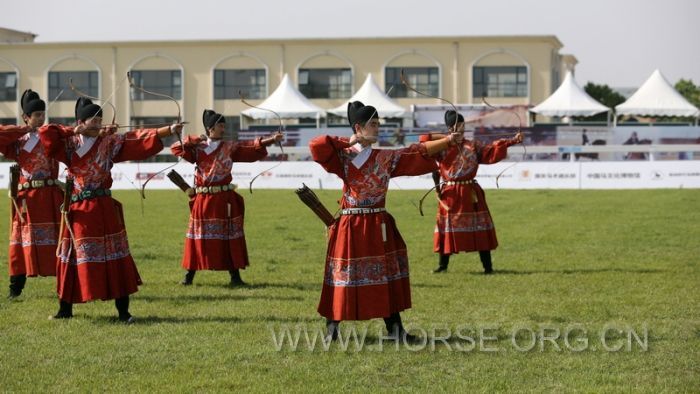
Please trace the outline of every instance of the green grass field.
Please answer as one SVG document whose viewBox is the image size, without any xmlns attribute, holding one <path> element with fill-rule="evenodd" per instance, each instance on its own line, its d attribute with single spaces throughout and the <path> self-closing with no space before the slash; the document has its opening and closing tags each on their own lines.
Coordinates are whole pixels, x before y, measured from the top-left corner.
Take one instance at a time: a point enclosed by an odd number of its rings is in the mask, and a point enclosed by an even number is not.
<svg viewBox="0 0 700 394">
<path fill-rule="evenodd" d="M 409 247 L 413 308 L 403 313 L 404 324 L 416 334 L 428 333 L 436 344 L 404 346 L 381 340 L 383 321 L 353 322 L 341 324 L 342 330 L 368 331 L 363 347 L 334 343 L 327 352 L 318 342 L 312 351 L 305 343 L 303 329 L 311 336 L 324 330 L 324 321 L 316 312 L 322 280 L 326 236 L 321 224 L 290 190 L 256 190 L 254 194 L 243 193 L 247 204 L 246 229 L 251 265 L 242 276 L 251 285 L 241 289 L 229 289 L 227 272 L 199 272 L 192 287 L 177 285 L 183 274 L 179 261 L 187 218 L 187 202 L 182 192 L 148 191 L 143 217 L 135 190 L 114 193 L 124 203 L 131 250 L 145 283 L 132 298 L 131 311 L 139 321 L 130 327 L 116 322 L 113 301 L 75 305 L 75 318 L 69 321 L 51 321 L 46 318 L 57 310 L 54 278 L 30 278 L 22 296 L 14 302 L 6 301 L 8 275 L 0 277 L 0 391 L 227 391 L 231 390 L 291 392 L 405 390 L 429 392 L 516 391 L 655 392 L 700 390 L 700 190 L 604 191 L 486 191 L 501 245 L 493 254 L 496 276 L 482 276 L 477 253 L 453 256 L 448 274 L 430 274 L 438 260 L 432 249 L 435 202 L 427 204 L 428 216 L 420 217 L 414 205 L 422 191 L 391 191 L 388 204 Z M 288 342 L 280 348 L 271 335 L 285 329 L 303 334 L 296 349 Z M 319 193 L 328 206 L 335 206 L 338 190 Z M 0 231 L 1 238 L 7 240 L 7 224 Z M 445 342 L 434 339 L 448 333 L 452 334 Z M 0 216 L 7 218 L 7 204 L 3 204 Z"/>
</svg>

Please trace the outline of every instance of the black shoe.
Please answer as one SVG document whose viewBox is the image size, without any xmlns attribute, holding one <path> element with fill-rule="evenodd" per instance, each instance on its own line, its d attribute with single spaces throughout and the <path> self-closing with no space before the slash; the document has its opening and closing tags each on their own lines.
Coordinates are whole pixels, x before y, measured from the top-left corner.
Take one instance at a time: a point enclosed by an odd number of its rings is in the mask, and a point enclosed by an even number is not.
<svg viewBox="0 0 700 394">
<path fill-rule="evenodd" d="M 326 326 L 327 324 L 327 330 L 326 341 L 329 342 L 337 340 L 338 336 L 339 328 L 340 321 L 332 321 L 328 320 Z"/>
<path fill-rule="evenodd" d="M 484 269 L 484 274 L 486 275 L 490 275 L 494 274 L 494 270 L 490 268 L 485 270 Z"/>
<path fill-rule="evenodd" d="M 57 314 L 49 317 L 50 320 L 64 319 L 68 319 L 73 318 L 73 314 L 72 313 L 68 313 L 61 311 L 60 310 Z"/>
<path fill-rule="evenodd" d="M 179 283 L 182 285 L 188 286 L 193 284 L 193 279 L 195 275 L 196 271 L 192 270 L 186 273 L 184 279 Z"/>
<path fill-rule="evenodd" d="M 21 295 L 22 291 L 20 290 L 18 291 L 11 288 L 7 297 L 9 301 L 15 299 Z"/>
<path fill-rule="evenodd" d="M 230 281 L 229 286 L 232 287 L 242 287 L 247 285 L 242 279 L 240 275 L 240 271 L 236 269 L 235 270 L 231 270 L 229 271 L 230 275 Z"/>
<path fill-rule="evenodd" d="M 446 272 L 447 270 L 447 266 L 443 266 L 441 265 L 436 268 L 437 269 L 432 270 L 432 273 L 439 273 Z"/>
<path fill-rule="evenodd" d="M 247 283 L 239 279 L 240 280 L 231 280 L 229 283 L 229 287 L 242 287 L 247 286 Z"/>
<path fill-rule="evenodd" d="M 133 316 L 129 314 L 128 316 L 119 316 L 118 320 L 120 320 L 118 321 L 127 325 L 130 325 L 135 323 L 135 320 Z"/>
</svg>

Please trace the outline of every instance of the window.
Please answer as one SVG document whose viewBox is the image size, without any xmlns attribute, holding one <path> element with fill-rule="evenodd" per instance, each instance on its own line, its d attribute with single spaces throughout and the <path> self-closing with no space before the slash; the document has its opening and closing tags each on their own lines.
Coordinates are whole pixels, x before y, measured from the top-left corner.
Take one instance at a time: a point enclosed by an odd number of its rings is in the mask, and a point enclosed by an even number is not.
<svg viewBox="0 0 700 394">
<path fill-rule="evenodd" d="M 255 99 L 261 99 L 265 97 L 266 91 L 266 74 L 264 69 L 254 69 L 240 70 L 229 69 L 225 70 L 214 70 L 214 87 L 215 99 L 240 99 L 239 92 L 240 90 L 246 98 Z"/>
<path fill-rule="evenodd" d="M 527 97 L 527 72 L 526 67 L 504 66 L 496 67 L 474 67 L 473 72 L 473 97 Z"/>
<path fill-rule="evenodd" d="M 98 97 L 98 71 L 62 71 L 60 72 L 49 72 L 49 101 L 70 101 L 77 100 L 78 95 L 70 89 L 69 82 L 72 78 L 73 85 L 82 92 L 90 96 Z"/>
<path fill-rule="evenodd" d="M 0 72 L 0 101 L 17 101 L 17 77 L 15 72 Z"/>
<path fill-rule="evenodd" d="M 16 125 L 17 123 L 17 118 L 0 118 L 0 125 Z"/>
<path fill-rule="evenodd" d="M 312 99 L 321 98 L 350 98 L 352 89 L 351 84 L 351 71 L 349 68 L 337 69 L 326 69 L 321 68 L 317 69 L 299 69 L 299 89 L 302 94 L 308 98 Z"/>
<path fill-rule="evenodd" d="M 145 70 L 143 71 L 132 71 L 131 73 L 134 84 L 144 89 L 152 92 L 166 95 L 172 97 L 177 100 L 181 99 L 182 83 L 181 70 Z M 132 88 L 131 96 L 134 101 L 155 100 L 168 100 L 168 98 L 158 96 L 145 93 Z"/>
<path fill-rule="evenodd" d="M 402 83 L 400 77 L 402 69 L 406 78 L 413 88 L 421 92 L 435 97 L 439 96 L 439 71 L 437 67 L 409 67 L 405 68 L 397 67 L 387 67 L 385 70 L 385 92 L 389 92 L 389 96 L 397 98 L 420 97 L 417 93 L 410 91 Z"/>
</svg>

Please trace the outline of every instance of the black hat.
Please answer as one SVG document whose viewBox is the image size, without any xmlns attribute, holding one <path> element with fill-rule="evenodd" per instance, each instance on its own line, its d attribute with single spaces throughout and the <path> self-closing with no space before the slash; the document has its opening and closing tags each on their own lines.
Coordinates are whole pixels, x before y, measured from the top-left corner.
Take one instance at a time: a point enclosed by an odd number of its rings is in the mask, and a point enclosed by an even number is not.
<svg viewBox="0 0 700 394">
<path fill-rule="evenodd" d="M 38 111 L 45 111 L 46 106 L 44 101 L 40 99 L 39 95 L 35 92 L 30 89 L 26 89 L 22 95 L 21 100 L 21 106 L 24 114 L 30 116 L 33 112 Z"/>
<path fill-rule="evenodd" d="M 99 116 L 100 118 L 102 115 L 102 108 L 94 103 L 89 99 L 84 97 L 79 97 L 76 102 L 75 111 L 75 118 L 81 121 L 85 121 L 91 118 Z"/>
<path fill-rule="evenodd" d="M 208 135 L 208 130 L 213 127 L 218 123 L 225 123 L 225 117 L 221 114 L 217 113 L 213 110 L 205 109 L 202 116 L 203 124 Z"/>
<path fill-rule="evenodd" d="M 357 123 L 364 124 L 371 119 L 379 118 L 378 112 L 375 107 L 371 106 L 365 106 L 361 101 L 357 101 L 348 103 L 348 119 L 352 128 Z"/>
<path fill-rule="evenodd" d="M 464 121 L 464 117 L 460 114 L 453 110 L 447 110 L 444 115 L 445 123 L 448 127 L 452 127 L 456 125 L 456 123 L 463 123 Z"/>
</svg>

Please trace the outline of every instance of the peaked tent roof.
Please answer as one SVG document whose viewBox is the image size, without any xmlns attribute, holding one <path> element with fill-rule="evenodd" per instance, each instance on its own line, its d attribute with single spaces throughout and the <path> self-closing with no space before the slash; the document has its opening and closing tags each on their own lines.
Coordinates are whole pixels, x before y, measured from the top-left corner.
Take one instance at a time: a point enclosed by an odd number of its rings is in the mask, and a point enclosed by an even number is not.
<svg viewBox="0 0 700 394">
<path fill-rule="evenodd" d="M 365 81 L 358 91 L 347 101 L 343 104 L 327 111 L 341 117 L 347 117 L 347 106 L 349 102 L 360 101 L 367 105 L 371 105 L 375 107 L 380 117 L 386 118 L 389 117 L 401 117 L 406 115 L 407 111 L 384 93 L 377 85 L 371 73 L 369 73 Z"/>
<path fill-rule="evenodd" d="M 657 116 L 691 116 L 696 117 L 700 116 L 700 110 L 687 101 L 680 93 L 679 94 L 657 68 L 652 74 L 636 92 L 625 102 L 615 107 L 617 115 L 634 115 Z"/>
<path fill-rule="evenodd" d="M 292 118 L 311 117 L 317 119 L 326 115 L 325 111 L 314 104 L 297 90 L 292 84 L 286 73 L 279 85 L 271 95 L 258 106 L 270 110 L 277 112 L 283 118 Z M 268 111 L 256 108 L 250 108 L 242 111 L 242 114 L 254 119 L 275 119 L 276 115 Z"/>
<path fill-rule="evenodd" d="M 589 96 L 576 82 L 571 72 L 567 71 L 564 81 L 554 93 L 544 101 L 529 111 L 546 116 L 592 116 L 599 113 L 609 111 L 610 109 Z"/>
</svg>

